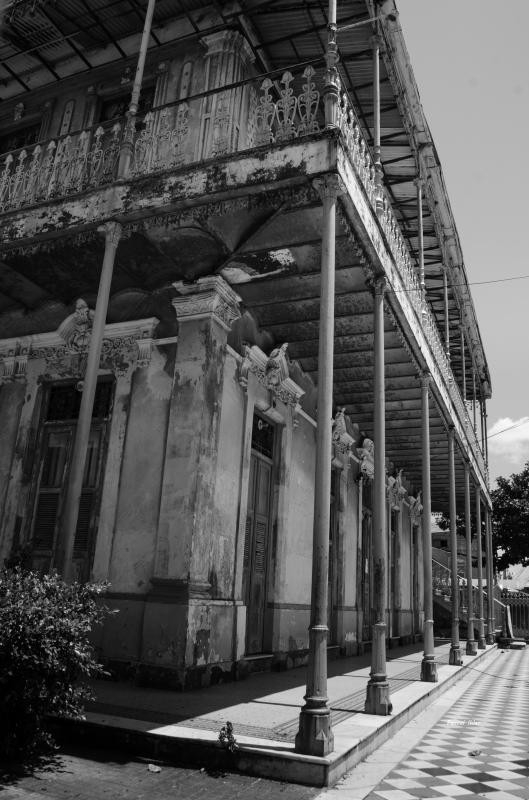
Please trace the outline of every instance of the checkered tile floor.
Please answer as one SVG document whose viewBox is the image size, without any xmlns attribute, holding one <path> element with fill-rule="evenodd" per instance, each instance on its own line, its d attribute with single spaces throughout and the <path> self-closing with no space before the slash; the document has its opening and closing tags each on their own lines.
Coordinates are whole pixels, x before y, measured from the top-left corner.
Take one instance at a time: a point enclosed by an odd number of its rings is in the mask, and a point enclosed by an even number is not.
<svg viewBox="0 0 529 800">
<path fill-rule="evenodd" d="M 472 687 L 429 731 L 420 744 L 411 751 L 376 787 L 364 800 L 399 800 L 453 798 L 457 800 L 472 800 L 482 797 L 492 800 L 529 800 L 529 647 L 522 651 L 507 651 L 499 656 L 490 667 L 476 667 L 476 680 Z"/>
</svg>

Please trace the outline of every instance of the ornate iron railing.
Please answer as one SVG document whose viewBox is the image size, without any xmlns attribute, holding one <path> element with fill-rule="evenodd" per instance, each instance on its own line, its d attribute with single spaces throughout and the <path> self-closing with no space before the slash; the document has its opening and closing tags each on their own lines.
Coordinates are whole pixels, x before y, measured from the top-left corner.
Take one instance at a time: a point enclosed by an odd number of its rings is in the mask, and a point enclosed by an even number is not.
<svg viewBox="0 0 529 800">
<path fill-rule="evenodd" d="M 7 154 L 0 166 L 0 213 L 56 198 L 66 197 L 91 188 L 110 184 L 117 179 L 120 156 L 127 149 L 129 156 L 128 177 L 136 177 L 257 147 L 293 140 L 324 128 L 324 112 L 317 73 L 311 64 L 301 72 L 286 71 L 276 79 L 271 76 L 259 81 L 246 81 L 155 108 L 140 119 L 118 118 L 111 126 L 100 125 Z M 485 463 L 472 421 L 454 378 L 432 311 L 423 298 L 418 277 L 388 194 L 383 187 L 382 210 L 378 219 L 402 279 L 406 292 L 430 347 L 482 474 L 486 476 Z M 336 120 L 352 164 L 375 214 L 376 210 L 375 166 L 355 112 L 345 93 L 339 93 Z"/>
<path fill-rule="evenodd" d="M 389 194 L 382 186 L 382 211 L 378 218 L 403 282 L 405 291 L 422 327 L 451 399 L 456 409 L 477 462 L 483 476 L 487 476 L 486 466 L 473 423 L 452 372 L 450 362 L 440 337 L 437 324 L 430 307 L 424 299 L 416 269 L 412 261 L 398 221 L 394 213 Z M 377 214 L 376 203 L 375 166 L 361 132 L 360 125 L 346 94 L 341 93 L 338 107 L 338 125 L 343 135 L 351 160 L 362 183 L 374 213 Z"/>
<path fill-rule="evenodd" d="M 529 639 L 529 594 L 522 592 L 508 592 L 504 591 L 501 595 L 502 601 L 509 608 L 512 626 L 512 636 Z"/>
<path fill-rule="evenodd" d="M 127 177 L 135 177 L 265 145 L 291 140 L 319 130 L 323 125 L 323 108 L 315 80 L 315 69 L 309 65 L 298 75 L 286 70 L 276 82 L 269 76 L 259 83 L 246 81 L 236 85 L 196 95 L 187 99 L 155 108 L 140 118 L 119 118 L 111 125 L 100 125 L 8 153 L 0 166 L 0 212 L 11 211 L 43 201 L 64 197 L 114 182 L 118 177 L 118 164 L 123 151 L 128 150 L 130 157 Z"/>
</svg>

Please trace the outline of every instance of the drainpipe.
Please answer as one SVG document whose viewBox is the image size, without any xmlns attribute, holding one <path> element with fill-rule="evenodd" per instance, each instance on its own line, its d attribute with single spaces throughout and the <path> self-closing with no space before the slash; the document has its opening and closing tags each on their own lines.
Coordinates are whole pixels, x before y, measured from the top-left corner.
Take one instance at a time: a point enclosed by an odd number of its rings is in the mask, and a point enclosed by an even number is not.
<svg viewBox="0 0 529 800">
<path fill-rule="evenodd" d="M 125 130 L 120 153 L 118 168 L 118 178 L 124 178 L 128 176 L 134 143 L 135 121 L 138 109 L 139 101 L 143 79 L 146 57 L 151 30 L 153 16 L 156 0 L 149 0 L 146 13 L 134 81 L 130 100 L 126 116 Z"/>
</svg>

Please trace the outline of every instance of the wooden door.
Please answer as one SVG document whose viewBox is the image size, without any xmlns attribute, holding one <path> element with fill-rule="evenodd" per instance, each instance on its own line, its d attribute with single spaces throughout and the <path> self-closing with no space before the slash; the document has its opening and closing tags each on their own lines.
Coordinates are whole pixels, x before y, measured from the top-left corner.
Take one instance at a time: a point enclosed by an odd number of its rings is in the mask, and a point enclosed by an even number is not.
<svg viewBox="0 0 529 800">
<path fill-rule="evenodd" d="M 336 506 L 336 488 L 333 484 L 333 491 L 330 500 L 329 548 L 328 553 L 328 586 L 327 609 L 328 641 L 327 643 L 331 645 L 336 643 L 337 633 L 337 594 L 338 572 L 337 558 L 338 538 L 338 518 Z M 332 480 L 334 485 L 337 481 L 333 473 Z"/>
<path fill-rule="evenodd" d="M 35 569 L 46 571 L 52 566 L 64 507 L 76 427 L 79 399 L 75 387 L 59 386 L 52 389 L 46 418 L 43 424 L 41 446 L 39 452 L 35 502 L 32 524 L 32 561 Z M 89 579 L 96 539 L 98 510 L 106 448 L 107 425 L 104 418 L 110 414 L 111 394 L 111 384 L 98 384 L 93 416 L 99 415 L 103 418 L 93 418 L 88 443 L 74 544 L 73 559 L 73 575 L 76 580 L 85 581 Z"/>
<path fill-rule="evenodd" d="M 362 641 L 371 641 L 372 637 L 373 605 L 372 566 L 371 539 L 371 514 L 364 514 L 362 522 L 362 594 L 363 619 Z"/>
<path fill-rule="evenodd" d="M 248 501 L 244 549 L 243 590 L 245 603 L 247 607 L 246 650 L 247 654 L 255 654 L 263 652 L 264 623 L 266 600 L 266 589 L 269 543 L 271 498 L 272 486 L 272 460 L 252 451 L 251 458 Z"/>
<path fill-rule="evenodd" d="M 410 577 L 411 581 L 411 593 L 413 633 L 419 633 L 419 594 L 418 571 L 418 527 L 413 525 L 411 528 L 411 545 L 412 549 L 411 560 L 411 573 Z"/>
</svg>

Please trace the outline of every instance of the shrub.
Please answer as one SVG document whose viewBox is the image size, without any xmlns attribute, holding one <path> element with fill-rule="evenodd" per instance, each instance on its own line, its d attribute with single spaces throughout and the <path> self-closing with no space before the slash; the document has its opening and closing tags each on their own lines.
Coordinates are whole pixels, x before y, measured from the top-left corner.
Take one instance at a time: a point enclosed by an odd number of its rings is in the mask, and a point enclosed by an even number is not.
<svg viewBox="0 0 529 800">
<path fill-rule="evenodd" d="M 29 759 L 47 746 L 53 746 L 53 740 L 44 727 L 45 717 L 51 714 L 82 718 L 83 703 L 92 696 L 88 688 L 78 683 L 79 679 L 93 677 L 104 672 L 96 660 L 88 638 L 93 625 L 101 622 L 108 610 L 96 600 L 107 588 L 104 584 L 66 584 L 57 574 L 43 575 L 15 568 L 0 570 L 0 758 L 8 760 Z"/>
</svg>

